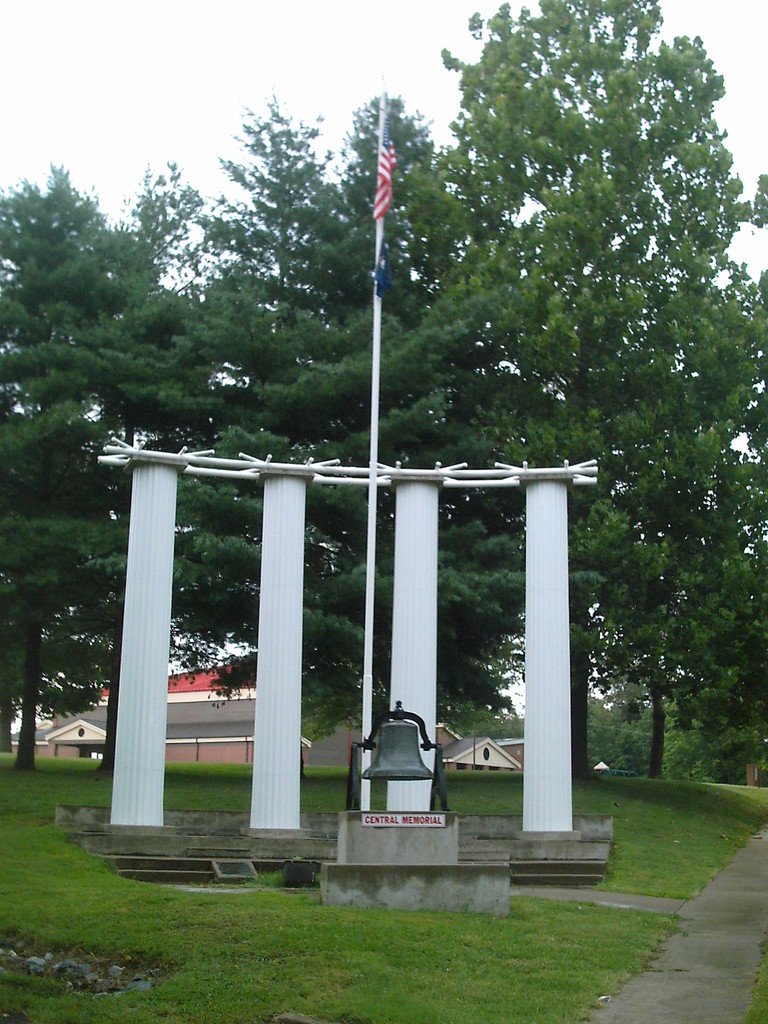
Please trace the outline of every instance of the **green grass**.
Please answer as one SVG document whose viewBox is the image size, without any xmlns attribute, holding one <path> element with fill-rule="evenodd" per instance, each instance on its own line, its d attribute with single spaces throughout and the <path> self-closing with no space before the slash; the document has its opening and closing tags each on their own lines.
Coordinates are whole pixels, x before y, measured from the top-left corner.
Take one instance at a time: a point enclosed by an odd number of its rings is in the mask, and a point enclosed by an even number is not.
<svg viewBox="0 0 768 1024">
<path fill-rule="evenodd" d="M 768 958 L 762 964 L 747 1014 L 744 1018 L 742 1024 L 764 1024 L 768 1018 Z"/>
<path fill-rule="evenodd" d="M 153 992 L 101 998 L 66 992 L 60 984 L 10 974 L 0 977 L 0 1011 L 26 1013 L 35 1024 L 152 1022 L 163 1019 L 180 1024 L 252 1024 L 287 1010 L 351 1024 L 475 1024 L 478 1011 L 495 1024 L 567 1024 L 588 1019 L 599 995 L 616 991 L 627 974 L 639 970 L 674 924 L 669 917 L 515 897 L 510 917 L 323 908 L 315 893 L 288 893 L 270 888 L 192 893 L 123 880 L 63 838 L 51 823 L 57 803 L 109 805 L 111 783 L 98 777 L 91 762 L 40 761 L 34 775 L 12 772 L 10 758 L 0 756 L 0 812 L 3 864 L 0 874 L 0 938 L 32 951 L 92 955 L 105 960 L 159 965 L 167 977 Z M 574 810 L 615 815 L 615 841 L 606 888 L 664 895 L 688 895 L 701 886 L 766 817 L 765 793 L 755 790 L 612 779 L 574 787 Z M 173 765 L 166 776 L 166 807 L 247 810 L 250 800 L 249 767 Z M 461 813 L 519 813 L 522 801 L 521 781 L 498 773 L 461 773 L 449 776 L 450 805 Z M 301 790 L 304 810 L 340 810 L 344 803 L 344 772 L 310 770 Z"/>
</svg>

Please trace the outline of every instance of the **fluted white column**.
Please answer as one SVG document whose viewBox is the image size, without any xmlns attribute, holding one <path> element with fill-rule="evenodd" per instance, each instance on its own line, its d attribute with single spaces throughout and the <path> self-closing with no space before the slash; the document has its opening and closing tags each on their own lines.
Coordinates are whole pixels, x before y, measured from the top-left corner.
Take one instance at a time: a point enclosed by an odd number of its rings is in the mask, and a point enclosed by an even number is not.
<svg viewBox="0 0 768 1024">
<path fill-rule="evenodd" d="M 254 829 L 298 829 L 300 825 L 301 693 L 304 542 L 306 480 L 295 475 L 265 477 L 258 645 L 256 713 L 255 717 L 252 796 L 250 826 Z"/>
<path fill-rule="evenodd" d="M 111 820 L 114 825 L 163 826 L 163 805 L 174 538 L 178 471 L 175 467 L 158 463 L 140 463 L 133 468 L 122 649 Z"/>
<path fill-rule="evenodd" d="M 401 700 L 404 709 L 420 715 L 424 720 L 429 738 L 434 741 L 436 724 L 438 516 L 439 487 L 435 483 L 415 482 L 398 482 L 396 489 L 395 547 L 390 708 Z M 387 786 L 387 807 L 392 810 L 413 811 L 429 810 L 430 782 L 389 782 Z M 434 764 L 434 752 L 422 752 L 423 761 L 431 769 Z"/>
<path fill-rule="evenodd" d="M 525 739 L 523 829 L 527 831 L 572 831 L 569 605 L 568 588 L 567 482 L 540 481 L 526 485 L 526 614 L 525 637 Z"/>
</svg>

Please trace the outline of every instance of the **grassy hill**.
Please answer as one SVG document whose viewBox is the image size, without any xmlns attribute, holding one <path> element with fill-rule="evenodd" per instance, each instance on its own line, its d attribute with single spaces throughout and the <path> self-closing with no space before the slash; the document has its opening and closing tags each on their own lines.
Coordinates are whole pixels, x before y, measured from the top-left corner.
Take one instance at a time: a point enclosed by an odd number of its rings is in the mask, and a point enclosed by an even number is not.
<svg viewBox="0 0 768 1024">
<path fill-rule="evenodd" d="M 290 1011 L 349 1024 L 475 1024 L 479 1011 L 494 1024 L 568 1024 L 587 1019 L 600 994 L 615 992 L 627 974 L 640 968 L 675 923 L 672 919 L 644 913 L 515 897 L 510 917 L 323 908 L 315 893 L 295 894 L 260 885 L 232 891 L 183 891 L 124 880 L 65 840 L 51 822 L 58 803 L 109 805 L 112 789 L 89 762 L 41 761 L 34 776 L 13 772 L 11 758 L 0 756 L 0 815 L 4 861 L 0 879 L 0 946 L 28 954 L 77 955 L 100 963 L 119 962 L 158 968 L 164 980 L 150 991 L 100 997 L 66 989 L 64 982 L 0 971 L 0 1011 L 41 1024 L 169 1021 L 188 1024 L 251 1024 Z M 574 787 L 574 811 L 613 814 L 615 846 L 604 888 L 658 895 L 693 896 L 767 817 L 766 791 L 621 779 L 603 779 Z M 166 807 L 248 810 L 250 800 L 250 769 L 245 766 L 174 765 L 166 775 Z M 500 773 L 458 773 L 449 777 L 449 801 L 458 813 L 519 813 L 522 806 L 522 781 Z M 344 772 L 311 769 L 302 787 L 303 810 L 342 810 L 345 787 Z"/>
</svg>

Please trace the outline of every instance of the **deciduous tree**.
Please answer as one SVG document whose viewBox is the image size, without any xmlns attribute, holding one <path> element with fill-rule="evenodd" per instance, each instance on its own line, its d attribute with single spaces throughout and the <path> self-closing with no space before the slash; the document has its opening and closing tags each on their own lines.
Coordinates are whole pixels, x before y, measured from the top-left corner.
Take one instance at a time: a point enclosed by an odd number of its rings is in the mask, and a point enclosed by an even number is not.
<svg viewBox="0 0 768 1024">
<path fill-rule="evenodd" d="M 762 317 L 751 282 L 727 257 L 734 231 L 750 216 L 713 110 L 724 88 L 699 39 L 660 43 L 661 12 L 655 0 L 546 0 L 537 16 L 524 10 L 516 21 L 506 4 L 485 26 L 476 17 L 471 28 L 486 44 L 476 65 L 445 58 L 461 75 L 462 110 L 455 124 L 457 147 L 446 156 L 448 184 L 463 210 L 465 253 L 456 270 L 456 289 L 494 297 L 488 324 L 498 355 L 488 375 L 485 428 L 503 440 L 508 460 L 542 465 L 565 458 L 598 457 L 601 475 L 598 493 L 573 494 L 571 501 L 574 763 L 577 774 L 587 774 L 586 701 L 590 684 L 623 676 L 643 685 L 654 708 L 656 729 L 650 772 L 660 773 L 664 700 L 681 687 L 703 685 L 697 650 L 688 645 L 693 624 L 710 635 L 710 613 L 695 582 L 703 561 L 715 566 L 725 550 L 739 559 L 748 523 L 732 518 L 728 492 L 739 485 L 745 457 L 734 446 L 740 436 L 753 428 Z M 711 644 L 708 685 L 720 690 L 727 668 Z M 733 576 L 721 572 L 715 581 L 725 594 Z"/>
</svg>

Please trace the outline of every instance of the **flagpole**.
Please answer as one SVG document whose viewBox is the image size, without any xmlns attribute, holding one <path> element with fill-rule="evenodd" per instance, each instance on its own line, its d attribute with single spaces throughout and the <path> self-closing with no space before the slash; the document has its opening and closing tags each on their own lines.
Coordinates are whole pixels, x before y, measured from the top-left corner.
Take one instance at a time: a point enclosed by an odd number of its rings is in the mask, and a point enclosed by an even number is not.
<svg viewBox="0 0 768 1024">
<path fill-rule="evenodd" d="M 371 415 L 369 461 L 366 567 L 362 709 L 362 733 L 364 738 L 370 735 L 372 726 L 373 678 L 373 651 L 375 584 L 378 451 L 380 384 L 380 353 L 382 301 L 374 282 L 373 294 L 372 368 L 371 379 Z M 377 266 L 383 240 L 383 216 L 375 221 L 375 266 Z M 383 92 L 380 105 L 377 157 L 381 151 L 384 131 L 386 96 Z M 370 780 L 361 780 L 361 810 L 370 810 Z M 362 750 L 362 771 L 369 767 L 371 755 L 369 751 Z"/>
</svg>

